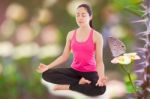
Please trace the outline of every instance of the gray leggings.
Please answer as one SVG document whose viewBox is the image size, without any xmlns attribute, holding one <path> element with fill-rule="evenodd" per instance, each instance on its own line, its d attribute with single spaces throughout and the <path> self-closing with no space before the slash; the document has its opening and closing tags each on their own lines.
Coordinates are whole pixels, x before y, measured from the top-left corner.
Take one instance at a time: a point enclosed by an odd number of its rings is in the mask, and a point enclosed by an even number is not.
<svg viewBox="0 0 150 99">
<path fill-rule="evenodd" d="M 44 72 L 43 71 L 42 78 L 45 80 L 52 83 L 59 84 L 68 84 L 70 85 L 69 89 L 75 91 L 82 93 L 89 96 L 96 96 L 104 94 L 106 90 L 106 86 L 100 86 L 102 87 L 96 86 L 95 87 L 96 81 L 97 83 L 98 77 L 97 72 L 82 72 L 75 70 L 71 68 L 53 68 L 48 70 Z M 90 80 L 92 82 L 89 84 L 80 84 L 79 86 L 79 81 L 83 76 L 86 79 Z"/>
</svg>

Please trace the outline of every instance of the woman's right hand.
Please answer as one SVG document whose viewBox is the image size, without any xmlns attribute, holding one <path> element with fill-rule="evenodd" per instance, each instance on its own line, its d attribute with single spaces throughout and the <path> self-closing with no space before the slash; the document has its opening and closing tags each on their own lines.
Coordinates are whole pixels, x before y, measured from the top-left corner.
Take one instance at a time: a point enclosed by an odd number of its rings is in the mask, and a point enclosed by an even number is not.
<svg viewBox="0 0 150 99">
<path fill-rule="evenodd" d="M 40 64 L 36 70 L 37 72 L 42 73 L 49 69 L 47 65 L 40 63 Z"/>
</svg>

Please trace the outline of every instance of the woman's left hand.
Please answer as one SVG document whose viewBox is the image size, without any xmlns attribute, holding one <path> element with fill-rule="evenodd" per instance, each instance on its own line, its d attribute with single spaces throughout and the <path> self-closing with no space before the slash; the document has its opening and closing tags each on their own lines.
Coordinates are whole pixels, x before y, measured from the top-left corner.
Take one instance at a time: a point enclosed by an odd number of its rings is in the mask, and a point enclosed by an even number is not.
<svg viewBox="0 0 150 99">
<path fill-rule="evenodd" d="M 99 77 L 98 82 L 97 80 L 96 86 L 105 86 L 107 81 L 107 77 L 105 76 L 101 76 L 103 77 Z"/>
</svg>

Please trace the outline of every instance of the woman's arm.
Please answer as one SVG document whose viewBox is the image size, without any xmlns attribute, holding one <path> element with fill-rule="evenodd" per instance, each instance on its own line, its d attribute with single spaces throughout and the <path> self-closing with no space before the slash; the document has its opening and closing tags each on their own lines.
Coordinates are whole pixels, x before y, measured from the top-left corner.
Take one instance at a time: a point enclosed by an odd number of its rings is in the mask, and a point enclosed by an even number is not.
<svg viewBox="0 0 150 99">
<path fill-rule="evenodd" d="M 104 70 L 103 56 L 103 39 L 101 34 L 97 32 L 95 34 L 96 36 L 95 37 L 96 51 L 96 60 L 97 70 L 99 77 L 100 77 L 104 76 L 104 72 L 105 68 Z"/>
<path fill-rule="evenodd" d="M 97 85 L 101 86 L 105 85 L 106 78 L 105 75 L 105 69 L 103 61 L 103 39 L 101 34 L 97 32 L 95 32 L 94 39 L 95 39 L 96 51 L 96 61 L 97 71 L 99 78 L 98 83 L 97 81 Z"/>
<path fill-rule="evenodd" d="M 71 41 L 70 43 L 72 36 L 73 31 L 72 33 L 72 31 L 68 33 L 66 40 L 66 44 L 63 52 L 61 56 L 58 57 L 58 58 L 48 65 L 47 64 L 48 68 L 51 68 L 63 63 L 68 60 L 70 54 L 71 46 L 70 48 Z"/>
<path fill-rule="evenodd" d="M 66 40 L 66 44 L 62 55 L 60 56 L 51 63 L 49 65 L 41 64 L 40 64 L 36 70 L 38 71 L 36 72 L 42 73 L 49 69 L 58 65 L 66 61 L 67 61 L 68 57 L 69 59 L 70 51 L 71 48 L 70 47 L 71 41 L 70 43 L 72 36 L 73 31 L 72 33 L 72 31 L 68 33 Z"/>
</svg>

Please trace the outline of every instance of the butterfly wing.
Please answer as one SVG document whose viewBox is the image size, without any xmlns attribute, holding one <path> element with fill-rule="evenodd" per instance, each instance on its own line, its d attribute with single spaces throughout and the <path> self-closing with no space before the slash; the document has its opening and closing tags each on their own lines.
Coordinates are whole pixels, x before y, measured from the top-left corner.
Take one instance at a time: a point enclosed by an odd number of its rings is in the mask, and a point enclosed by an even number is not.
<svg viewBox="0 0 150 99">
<path fill-rule="evenodd" d="M 126 49 L 125 44 L 121 41 L 118 39 L 113 37 L 109 37 L 108 39 L 108 43 L 113 56 L 115 57 L 119 56 L 124 53 L 125 53 Z"/>
</svg>

